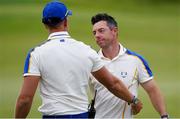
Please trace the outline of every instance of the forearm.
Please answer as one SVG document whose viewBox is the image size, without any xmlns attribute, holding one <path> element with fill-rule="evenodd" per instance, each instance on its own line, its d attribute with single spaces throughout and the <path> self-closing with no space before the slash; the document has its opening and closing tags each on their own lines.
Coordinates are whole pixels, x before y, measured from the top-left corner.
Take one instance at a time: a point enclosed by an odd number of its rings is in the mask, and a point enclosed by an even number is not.
<svg viewBox="0 0 180 119">
<path fill-rule="evenodd" d="M 127 88 L 122 82 L 123 81 L 121 81 L 113 75 L 104 67 L 99 70 L 95 72 L 92 72 L 93 76 L 102 84 L 111 92 L 118 97 L 128 102 L 131 102 L 133 98 L 133 95 L 129 92 Z"/>
<path fill-rule="evenodd" d="M 160 115 L 164 115 L 167 114 L 166 109 L 164 98 L 161 93 L 159 89 L 158 89 L 154 91 L 150 93 L 149 92 L 149 96 L 153 105 L 155 109 Z"/>
<path fill-rule="evenodd" d="M 162 94 L 161 93 L 159 88 L 154 80 L 149 80 L 151 81 L 146 82 L 142 84 L 141 84 L 143 88 L 144 88 L 149 96 L 152 103 L 156 111 L 161 115 L 167 114 L 166 109 L 164 98 Z"/>
<path fill-rule="evenodd" d="M 131 102 L 133 98 L 133 96 L 129 91 L 127 87 L 122 83 L 123 82 L 119 80 L 115 77 L 112 77 L 116 79 L 113 85 L 113 86 L 108 89 L 110 91 L 115 95 L 123 100 L 128 101 L 126 102 Z"/>
<path fill-rule="evenodd" d="M 32 103 L 32 99 L 25 97 L 19 97 L 16 104 L 15 117 L 16 118 L 26 118 L 30 110 Z"/>
</svg>

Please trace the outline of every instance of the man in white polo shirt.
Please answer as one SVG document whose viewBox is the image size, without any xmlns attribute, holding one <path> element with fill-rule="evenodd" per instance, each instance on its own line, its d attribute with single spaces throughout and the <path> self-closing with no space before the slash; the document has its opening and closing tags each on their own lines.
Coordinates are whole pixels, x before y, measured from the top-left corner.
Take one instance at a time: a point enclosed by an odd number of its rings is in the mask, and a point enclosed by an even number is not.
<svg viewBox="0 0 180 119">
<path fill-rule="evenodd" d="M 81 42 L 75 40 L 69 35 L 67 31 L 68 27 L 67 16 L 73 14 L 66 7 L 63 3 L 55 1 L 47 4 L 43 11 L 43 17 L 42 21 L 47 29 L 49 30 L 49 36 L 47 41 L 40 45 L 32 49 L 28 54 L 25 62 L 24 73 L 24 80 L 21 91 L 17 100 L 15 114 L 15 118 L 23 118 L 27 117 L 31 107 L 33 98 L 39 83 L 40 95 L 42 99 L 42 104 L 39 108 L 39 110 L 42 114 L 44 118 L 88 118 L 88 101 L 87 90 L 89 78 L 90 74 L 92 73 L 94 77 L 111 91 L 115 95 L 120 98 L 126 101 L 135 105 L 134 111 L 138 112 L 142 109 L 142 104 L 136 97 L 131 94 L 123 83 L 109 72 L 104 66 L 104 64 L 101 59 L 95 51 L 88 46 Z"/>
<path fill-rule="evenodd" d="M 129 50 L 124 47 L 119 43 L 118 38 L 118 27 L 117 23 L 112 16 L 107 15 L 109 14 L 104 13 L 100 13 L 92 17 L 91 22 L 93 26 L 93 34 L 95 38 L 97 43 L 100 47 L 101 48 L 99 52 L 99 54 L 104 62 L 107 69 L 124 83 L 131 93 L 137 97 L 138 95 L 138 87 L 140 83 L 142 87 L 143 87 L 148 94 L 154 107 L 159 114 L 160 114 L 161 118 L 168 118 L 167 112 L 166 111 L 164 99 L 160 92 L 160 91 L 155 82 L 153 79 L 153 75 L 150 68 L 149 68 L 148 64 L 144 58 L 136 53 Z M 91 77 L 94 90 L 96 90 L 95 105 L 96 113 L 95 118 L 132 118 L 133 114 L 137 114 L 137 113 L 133 111 L 134 105 L 128 105 L 128 103 L 123 100 L 117 98 L 102 85 L 96 80 L 92 77 Z"/>
</svg>

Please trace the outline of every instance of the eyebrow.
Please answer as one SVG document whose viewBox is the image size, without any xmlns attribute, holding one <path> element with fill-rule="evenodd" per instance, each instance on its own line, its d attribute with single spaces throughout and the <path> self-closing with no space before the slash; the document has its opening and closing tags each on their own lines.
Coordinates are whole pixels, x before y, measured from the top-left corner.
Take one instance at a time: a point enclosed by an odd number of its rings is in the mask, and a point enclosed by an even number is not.
<svg viewBox="0 0 180 119">
<path fill-rule="evenodd" d="M 97 28 L 99 29 L 95 29 L 97 30 L 106 29 L 104 28 Z"/>
</svg>

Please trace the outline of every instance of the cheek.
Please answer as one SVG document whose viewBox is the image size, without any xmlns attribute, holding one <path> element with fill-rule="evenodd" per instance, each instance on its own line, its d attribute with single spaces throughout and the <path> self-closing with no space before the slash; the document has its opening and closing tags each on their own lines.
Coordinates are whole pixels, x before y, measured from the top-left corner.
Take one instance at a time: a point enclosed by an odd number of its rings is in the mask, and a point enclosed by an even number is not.
<svg viewBox="0 0 180 119">
<path fill-rule="evenodd" d="M 109 36 L 110 39 L 115 39 L 115 34 L 113 33 L 112 32 Z"/>
<path fill-rule="evenodd" d="M 105 38 L 108 39 L 112 39 L 113 37 L 112 33 L 109 33 L 105 35 Z"/>
</svg>

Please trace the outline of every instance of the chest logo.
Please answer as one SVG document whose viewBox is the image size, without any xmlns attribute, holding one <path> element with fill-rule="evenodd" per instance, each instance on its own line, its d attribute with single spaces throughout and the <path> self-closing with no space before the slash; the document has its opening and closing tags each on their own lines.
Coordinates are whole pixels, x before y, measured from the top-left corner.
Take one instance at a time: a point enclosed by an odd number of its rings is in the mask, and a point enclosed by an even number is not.
<svg viewBox="0 0 180 119">
<path fill-rule="evenodd" d="M 122 78 L 126 78 L 128 73 L 126 72 L 120 72 L 120 73 L 122 77 Z"/>
</svg>

